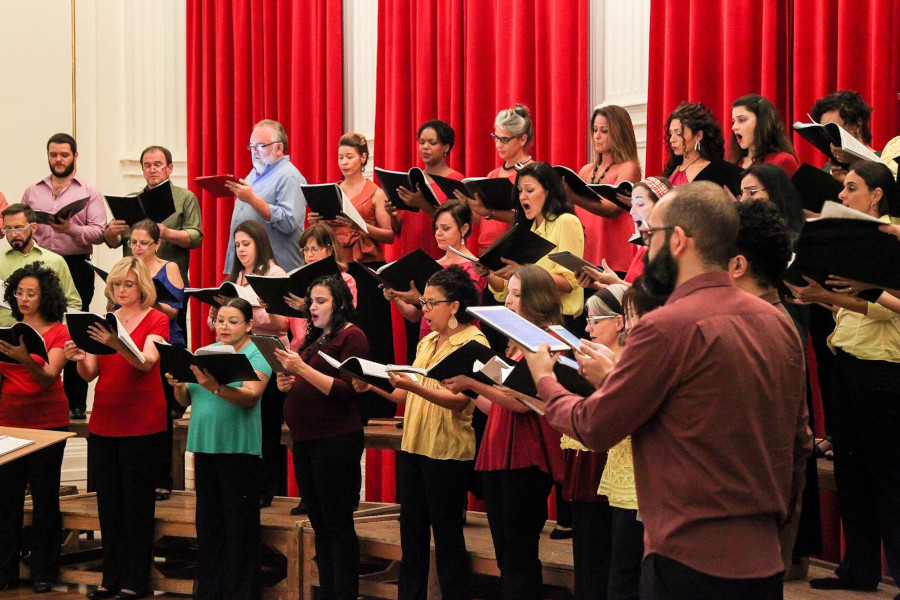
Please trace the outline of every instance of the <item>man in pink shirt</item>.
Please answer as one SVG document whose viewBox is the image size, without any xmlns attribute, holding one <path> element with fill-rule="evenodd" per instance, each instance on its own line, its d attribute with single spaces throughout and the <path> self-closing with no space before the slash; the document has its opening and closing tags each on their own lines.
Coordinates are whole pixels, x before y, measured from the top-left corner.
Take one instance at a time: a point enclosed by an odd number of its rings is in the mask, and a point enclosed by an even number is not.
<svg viewBox="0 0 900 600">
<path fill-rule="evenodd" d="M 51 174 L 25 189 L 21 202 L 34 210 L 55 214 L 68 205 L 87 197 L 86 207 L 67 218 L 59 218 L 52 224 L 39 224 L 33 238 L 39 246 L 62 256 L 67 264 L 82 302 L 83 309 L 88 311 L 94 292 L 94 272 L 87 263 L 93 251 L 93 245 L 101 243 L 106 222 L 106 210 L 99 190 L 85 181 L 76 172 L 77 144 L 73 136 L 63 133 L 56 133 L 47 141 L 47 154 Z M 72 362 L 65 368 L 64 383 L 73 418 L 83 418 L 86 405 L 87 384 L 78 376 Z"/>
</svg>

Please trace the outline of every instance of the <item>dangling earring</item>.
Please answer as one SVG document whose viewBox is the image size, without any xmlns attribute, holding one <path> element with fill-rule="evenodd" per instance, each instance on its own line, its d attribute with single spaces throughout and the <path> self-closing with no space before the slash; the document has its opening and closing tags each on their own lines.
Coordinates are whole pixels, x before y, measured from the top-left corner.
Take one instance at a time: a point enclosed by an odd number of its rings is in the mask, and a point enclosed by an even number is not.
<svg viewBox="0 0 900 600">
<path fill-rule="evenodd" d="M 453 313 L 448 321 L 448 327 L 451 329 L 456 329 L 459 325 L 458 321 L 454 312 L 454 315 Z"/>
<path fill-rule="evenodd" d="M 695 151 L 700 152 L 700 140 L 698 140 L 695 142 L 694 149 Z"/>
</svg>

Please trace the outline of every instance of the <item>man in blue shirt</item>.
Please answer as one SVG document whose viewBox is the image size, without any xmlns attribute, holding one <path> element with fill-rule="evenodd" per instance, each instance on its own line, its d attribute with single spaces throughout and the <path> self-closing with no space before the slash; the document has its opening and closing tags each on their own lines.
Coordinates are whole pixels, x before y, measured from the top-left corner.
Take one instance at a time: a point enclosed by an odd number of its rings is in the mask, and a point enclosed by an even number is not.
<svg viewBox="0 0 900 600">
<path fill-rule="evenodd" d="M 281 124 L 273 120 L 266 119 L 259 122 L 253 128 L 247 148 L 252 154 L 253 169 L 246 178 L 238 183 L 229 182 L 225 184 L 236 197 L 230 228 L 231 239 L 238 224 L 247 220 L 255 220 L 262 223 L 269 237 L 277 262 L 287 272 L 302 264 L 302 255 L 298 244 L 305 218 L 306 202 L 300 187 L 307 181 L 290 161 L 287 136 Z M 229 238 L 225 262 L 225 273 L 230 273 L 234 258 L 234 247 Z"/>
</svg>

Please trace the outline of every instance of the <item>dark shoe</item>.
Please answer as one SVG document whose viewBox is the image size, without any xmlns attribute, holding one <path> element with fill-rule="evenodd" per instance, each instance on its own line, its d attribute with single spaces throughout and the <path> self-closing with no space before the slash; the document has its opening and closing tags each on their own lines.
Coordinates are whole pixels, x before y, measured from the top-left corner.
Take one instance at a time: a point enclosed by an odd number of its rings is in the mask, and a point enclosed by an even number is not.
<svg viewBox="0 0 900 600">
<path fill-rule="evenodd" d="M 71 419 L 82 420 L 86 419 L 86 414 L 84 409 L 77 408 L 71 410 Z"/>
<path fill-rule="evenodd" d="M 308 506 L 305 500 L 301 498 L 297 506 L 292 508 L 290 511 L 290 515 L 301 515 L 308 514 Z"/>
<path fill-rule="evenodd" d="M 150 590 L 144 590 L 140 592 L 136 592 L 128 590 L 120 590 L 115 596 L 115 600 L 134 600 L 146 597 L 150 594 Z"/>
<path fill-rule="evenodd" d="M 87 592 L 86 597 L 90 600 L 105 600 L 117 597 L 117 592 L 107 589 L 99 587 L 92 591 Z"/>
<path fill-rule="evenodd" d="M 557 526 L 551 531 L 549 535 L 550 539 L 558 540 L 563 539 L 569 539 L 573 537 L 573 533 L 571 528 L 561 528 Z"/>
<path fill-rule="evenodd" d="M 264 508 L 268 507 L 272 504 L 273 496 L 269 495 L 261 495 L 259 498 L 259 507 Z"/>
<path fill-rule="evenodd" d="M 867 584 L 862 584 L 837 577 L 830 577 L 826 578 L 811 579 L 809 582 L 811 588 L 825 590 L 845 590 L 871 592 L 878 589 L 878 582 Z"/>
<path fill-rule="evenodd" d="M 158 487 L 155 491 L 155 501 L 164 501 L 169 499 L 171 494 L 170 490 L 163 489 Z"/>
<path fill-rule="evenodd" d="M 47 593 L 52 591 L 53 584 L 48 582 L 33 582 L 33 589 L 34 593 L 39 594 Z"/>
</svg>

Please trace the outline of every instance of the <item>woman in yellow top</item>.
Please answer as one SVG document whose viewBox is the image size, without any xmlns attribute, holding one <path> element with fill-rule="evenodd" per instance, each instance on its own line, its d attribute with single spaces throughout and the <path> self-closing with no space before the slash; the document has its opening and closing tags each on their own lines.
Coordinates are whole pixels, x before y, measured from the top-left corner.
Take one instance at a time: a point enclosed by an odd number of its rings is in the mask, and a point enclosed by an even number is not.
<svg viewBox="0 0 900 600">
<path fill-rule="evenodd" d="M 881 577 L 881 550 L 882 540 L 891 576 L 900 581 L 900 495 L 900 450 L 896 439 L 900 421 L 900 299 L 883 291 L 875 304 L 854 295 L 870 286 L 836 278 L 826 281 L 836 291 L 829 291 L 807 277 L 809 284 L 806 288 L 787 284 L 796 302 L 823 302 L 837 307 L 835 329 L 827 341 L 835 356 L 831 384 L 837 414 L 833 421 L 834 473 L 846 545 L 843 561 L 836 571 L 837 578 L 812 579 L 809 585 L 818 589 L 876 590 Z M 843 181 L 844 189 L 839 196 L 844 205 L 889 223 L 895 183 L 889 170 L 883 163 L 860 161 L 852 166 Z M 883 260 L 873 255 L 871 260 Z"/>
<path fill-rule="evenodd" d="M 370 388 L 397 404 L 405 404 L 404 431 L 398 459 L 401 544 L 402 556 L 398 594 L 398 600 L 414 600 L 426 597 L 431 537 L 433 532 L 438 576 L 443 600 L 468 600 L 470 571 L 463 533 L 465 497 L 468 480 L 474 466 L 475 438 L 472 422 L 473 402 L 465 394 L 450 392 L 434 379 L 420 378 L 415 381 L 403 374 L 392 374 L 393 394 Z M 459 266 L 451 266 L 434 274 L 427 282 L 421 300 L 423 315 L 432 331 L 419 342 L 413 366 L 429 368 L 471 340 L 487 345 L 487 340 L 472 321 L 466 309 L 477 302 L 477 293 L 470 275 Z M 356 381 L 356 391 L 365 391 L 371 387 Z"/>
<path fill-rule="evenodd" d="M 568 251 L 579 257 L 583 257 L 585 240 L 583 227 L 567 200 L 560 177 L 548 163 L 534 162 L 523 167 L 518 173 L 516 184 L 519 191 L 519 202 L 525 218 L 532 222 L 531 231 L 557 245 L 551 252 Z M 566 328 L 577 336 L 584 330 L 585 321 L 583 317 L 584 291 L 578 284 L 576 274 L 544 256 L 535 263 L 549 272 L 560 292 Z M 507 293 L 507 282 L 512 273 L 520 266 L 514 261 L 503 259 L 506 266 L 497 271 L 488 271 L 482 268 L 481 274 L 487 279 L 490 289 L 498 300 L 503 301 Z"/>
</svg>

